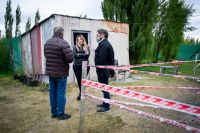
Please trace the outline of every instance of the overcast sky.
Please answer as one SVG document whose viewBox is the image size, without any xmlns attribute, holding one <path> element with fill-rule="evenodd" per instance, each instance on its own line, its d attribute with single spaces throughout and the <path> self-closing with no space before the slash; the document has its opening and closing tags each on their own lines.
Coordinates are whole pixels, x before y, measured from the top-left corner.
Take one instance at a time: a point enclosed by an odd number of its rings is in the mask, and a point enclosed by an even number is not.
<svg viewBox="0 0 200 133">
<path fill-rule="evenodd" d="M 23 33 L 25 28 L 25 24 L 27 21 L 28 17 L 31 17 L 32 21 L 32 25 L 33 27 L 35 13 L 39 8 L 41 19 L 42 20 L 46 18 L 52 14 L 60 14 L 74 16 L 87 15 L 88 18 L 100 19 L 104 19 L 103 18 L 101 10 L 101 2 L 104 0 L 11 0 L 12 2 L 12 10 L 13 8 L 12 14 L 16 15 L 15 14 L 15 11 L 18 4 L 20 5 L 22 13 L 21 17 L 22 21 L 20 25 L 22 33 Z M 185 33 L 185 36 L 187 36 L 200 39 L 200 0 L 186 0 L 186 3 L 193 4 L 194 8 L 196 11 L 190 19 L 190 26 L 196 27 L 198 29 L 197 30 L 190 32 Z M 5 31 L 4 24 L 4 19 L 6 3 L 7 0 L 0 0 L 0 30 Z"/>
</svg>

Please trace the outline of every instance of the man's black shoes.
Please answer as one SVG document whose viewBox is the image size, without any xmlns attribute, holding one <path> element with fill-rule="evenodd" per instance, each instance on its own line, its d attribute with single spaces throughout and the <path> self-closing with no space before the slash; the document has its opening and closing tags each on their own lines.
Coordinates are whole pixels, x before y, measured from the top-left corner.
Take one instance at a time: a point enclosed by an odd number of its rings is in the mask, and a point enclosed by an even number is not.
<svg viewBox="0 0 200 133">
<path fill-rule="evenodd" d="M 101 104 L 97 104 L 97 107 L 104 107 L 103 103 Z"/>
<path fill-rule="evenodd" d="M 97 108 L 97 112 L 106 112 L 110 111 L 110 107 L 102 107 L 98 109 Z"/>
<path fill-rule="evenodd" d="M 72 117 L 70 116 L 72 115 L 66 114 L 64 114 L 60 116 L 55 117 L 58 119 L 56 120 L 66 120 Z"/>
<path fill-rule="evenodd" d="M 54 119 L 58 117 L 56 115 L 52 115 L 51 118 Z"/>
</svg>

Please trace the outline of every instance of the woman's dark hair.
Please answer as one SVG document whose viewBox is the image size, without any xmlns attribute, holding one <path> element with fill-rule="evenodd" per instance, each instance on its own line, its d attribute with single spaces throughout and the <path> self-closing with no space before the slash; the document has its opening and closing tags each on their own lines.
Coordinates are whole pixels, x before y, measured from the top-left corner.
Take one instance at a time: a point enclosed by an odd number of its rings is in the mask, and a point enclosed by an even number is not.
<svg viewBox="0 0 200 133">
<path fill-rule="evenodd" d="M 107 40 L 108 36 L 108 31 L 104 29 L 100 29 L 96 31 L 100 34 L 104 34 L 104 35 Z"/>
</svg>

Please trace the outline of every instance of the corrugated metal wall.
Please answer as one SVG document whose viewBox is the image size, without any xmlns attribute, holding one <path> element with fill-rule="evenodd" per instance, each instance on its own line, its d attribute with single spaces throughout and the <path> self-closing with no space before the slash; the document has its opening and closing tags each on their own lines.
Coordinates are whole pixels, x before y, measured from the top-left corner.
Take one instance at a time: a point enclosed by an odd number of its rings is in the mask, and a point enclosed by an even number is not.
<svg viewBox="0 0 200 133">
<path fill-rule="evenodd" d="M 21 42 L 21 50 L 22 54 L 23 66 L 25 74 L 26 75 L 30 77 L 33 75 L 32 59 L 31 48 L 30 37 L 30 33 L 27 33 L 22 37 Z"/>
<path fill-rule="evenodd" d="M 33 69 L 33 74 L 42 74 L 42 61 L 41 48 L 40 29 L 38 25 L 35 29 L 30 32 L 31 46 L 32 61 Z"/>
<path fill-rule="evenodd" d="M 45 74 L 45 70 L 46 66 L 45 67 L 46 63 L 46 60 L 44 54 L 44 45 L 47 40 L 53 36 L 53 31 L 55 20 L 54 18 L 51 18 L 47 21 L 46 21 L 40 25 L 40 29 L 41 41 L 41 47 L 42 63 L 42 74 Z"/>
</svg>

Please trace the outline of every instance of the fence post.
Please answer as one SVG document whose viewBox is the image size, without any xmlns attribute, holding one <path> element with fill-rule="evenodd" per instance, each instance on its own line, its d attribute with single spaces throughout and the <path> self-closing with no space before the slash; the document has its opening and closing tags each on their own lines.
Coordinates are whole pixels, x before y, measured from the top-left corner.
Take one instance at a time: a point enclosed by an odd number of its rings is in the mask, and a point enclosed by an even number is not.
<svg viewBox="0 0 200 133">
<path fill-rule="evenodd" d="M 79 129 L 79 133 L 83 133 L 84 123 L 84 118 L 85 104 L 85 86 L 81 85 L 81 94 L 80 109 L 80 118 Z M 87 61 L 83 61 L 82 64 L 82 79 L 86 79 L 87 75 Z"/>
</svg>

